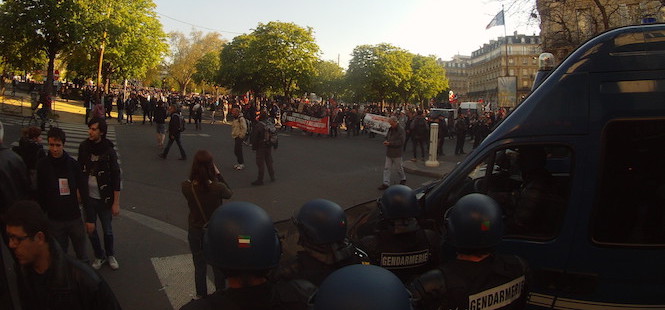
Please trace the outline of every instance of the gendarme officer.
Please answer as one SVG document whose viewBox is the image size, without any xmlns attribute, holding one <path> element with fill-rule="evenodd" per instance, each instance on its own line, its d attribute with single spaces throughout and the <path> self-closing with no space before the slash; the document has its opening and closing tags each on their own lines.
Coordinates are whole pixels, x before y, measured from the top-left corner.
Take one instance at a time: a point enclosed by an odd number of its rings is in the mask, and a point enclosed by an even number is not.
<svg viewBox="0 0 665 310">
<path fill-rule="evenodd" d="M 503 225 L 500 207 L 491 197 L 481 194 L 475 193 L 464 196 L 451 208 L 446 213 L 444 222 L 447 232 L 447 240 L 457 251 L 456 259 L 445 263 L 441 266 L 422 275 L 412 282 L 409 287 L 416 301 L 425 309 L 521 309 L 525 307 L 530 280 L 528 266 L 524 260 L 514 255 L 502 255 L 494 254 L 494 248 L 501 240 L 503 232 Z"/>
</svg>

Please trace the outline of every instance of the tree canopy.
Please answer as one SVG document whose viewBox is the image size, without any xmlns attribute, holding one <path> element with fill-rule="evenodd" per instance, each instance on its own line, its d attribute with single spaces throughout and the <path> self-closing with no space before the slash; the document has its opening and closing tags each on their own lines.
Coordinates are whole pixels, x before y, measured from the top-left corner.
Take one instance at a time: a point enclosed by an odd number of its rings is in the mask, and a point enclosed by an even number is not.
<svg viewBox="0 0 665 310">
<path fill-rule="evenodd" d="M 178 85 L 181 92 L 186 93 L 188 84 L 193 81 L 193 77 L 196 72 L 196 65 L 199 60 L 207 54 L 213 52 L 218 52 L 222 47 L 224 43 L 219 33 L 214 32 L 205 34 L 199 31 L 192 31 L 188 37 L 180 32 L 173 32 L 169 34 L 171 46 L 170 63 L 167 68 L 169 77 Z"/>
<path fill-rule="evenodd" d="M 303 28 L 292 23 L 271 22 L 267 24 L 260 23 L 251 34 L 238 36 L 222 51 L 221 58 L 220 81 L 226 86 L 236 91 L 254 90 L 259 92 L 268 91 L 278 92 L 288 97 L 301 87 L 304 82 L 315 73 L 314 65 L 318 59 L 319 48 L 314 39 L 312 28 Z"/>
</svg>

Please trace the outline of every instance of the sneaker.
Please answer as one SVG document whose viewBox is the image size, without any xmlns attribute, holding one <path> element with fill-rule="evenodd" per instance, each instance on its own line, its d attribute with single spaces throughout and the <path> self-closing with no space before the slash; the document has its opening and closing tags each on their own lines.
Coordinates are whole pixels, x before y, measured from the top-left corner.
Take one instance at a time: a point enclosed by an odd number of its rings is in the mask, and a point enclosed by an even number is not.
<svg viewBox="0 0 665 310">
<path fill-rule="evenodd" d="M 252 182 L 251 185 L 253 185 L 257 186 L 265 184 L 262 182 L 264 181 L 255 180 L 257 181 Z"/>
<path fill-rule="evenodd" d="M 113 256 L 109 256 L 108 259 L 109 265 L 113 271 L 119 269 L 119 265 L 115 257 Z"/>
<path fill-rule="evenodd" d="M 96 258 L 91 265 L 93 269 L 98 270 L 99 270 L 106 261 L 106 259 L 104 258 Z"/>
<path fill-rule="evenodd" d="M 376 189 L 380 190 L 384 190 L 388 188 L 389 186 L 387 184 L 383 184 Z"/>
<path fill-rule="evenodd" d="M 237 170 L 243 170 L 245 167 L 245 165 L 243 164 L 239 164 L 237 168 Z"/>
<path fill-rule="evenodd" d="M 233 167 L 235 168 L 233 169 L 239 170 L 239 166 L 241 166 L 239 164 L 235 164 Z"/>
</svg>

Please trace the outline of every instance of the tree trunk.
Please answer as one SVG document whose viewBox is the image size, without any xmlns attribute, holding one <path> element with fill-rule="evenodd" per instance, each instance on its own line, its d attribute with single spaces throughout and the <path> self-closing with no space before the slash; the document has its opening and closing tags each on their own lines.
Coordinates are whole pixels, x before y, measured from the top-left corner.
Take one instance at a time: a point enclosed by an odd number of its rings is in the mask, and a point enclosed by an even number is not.
<svg viewBox="0 0 665 310">
<path fill-rule="evenodd" d="M 54 71 L 54 63 L 56 56 L 56 52 L 52 51 L 48 51 L 48 58 L 49 58 L 48 62 L 47 73 L 47 78 L 43 88 L 43 91 L 47 91 L 49 94 L 54 95 L 53 91 Z"/>
<path fill-rule="evenodd" d="M 609 24 L 609 20 L 605 7 L 600 2 L 600 0 L 593 0 L 597 7 L 599 9 L 602 16 L 602 20 L 604 28 L 603 31 L 607 30 L 610 28 Z"/>
</svg>

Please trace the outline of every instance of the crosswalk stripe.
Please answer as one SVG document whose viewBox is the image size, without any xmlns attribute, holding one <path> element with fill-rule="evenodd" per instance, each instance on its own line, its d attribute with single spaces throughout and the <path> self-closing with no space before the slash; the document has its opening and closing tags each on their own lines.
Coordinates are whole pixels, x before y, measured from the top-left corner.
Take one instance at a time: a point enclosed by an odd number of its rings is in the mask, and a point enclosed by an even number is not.
<svg viewBox="0 0 665 310">
<path fill-rule="evenodd" d="M 86 124 L 64 123 L 59 123 L 59 127 L 65 132 L 67 140 L 65 144 L 64 149 L 68 154 L 74 158 L 78 158 L 78 148 L 81 142 L 89 138 L 88 129 Z M 1 121 L 6 125 L 14 125 L 23 126 L 23 117 L 2 115 Z M 107 131 L 108 131 L 106 137 L 113 142 L 118 158 L 119 164 L 121 164 L 120 154 L 117 147 L 115 127 L 113 125 L 109 125 Z M 47 131 L 42 131 L 42 140 L 41 144 L 48 150 Z M 10 146 L 18 146 L 18 141 L 13 141 Z"/>
</svg>

